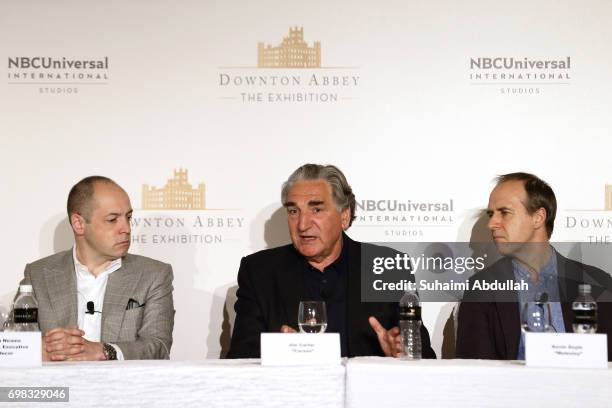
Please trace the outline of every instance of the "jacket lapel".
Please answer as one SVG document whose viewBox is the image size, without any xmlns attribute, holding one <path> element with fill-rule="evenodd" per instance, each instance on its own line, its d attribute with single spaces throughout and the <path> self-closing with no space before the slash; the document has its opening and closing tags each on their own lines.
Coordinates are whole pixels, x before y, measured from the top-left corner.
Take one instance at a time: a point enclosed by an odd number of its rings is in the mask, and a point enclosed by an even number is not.
<svg viewBox="0 0 612 408">
<path fill-rule="evenodd" d="M 141 277 L 142 271 L 132 268 L 130 256 L 126 255 L 122 261 L 122 267 L 110 274 L 108 280 L 105 294 L 102 314 L 101 331 L 101 340 L 110 342 L 117 341 L 122 323 L 130 296 L 136 293 L 136 288 Z"/>
<path fill-rule="evenodd" d="M 289 259 L 289 263 L 279 262 L 276 272 L 276 282 L 278 282 L 277 293 L 280 293 L 280 297 L 282 304 L 282 309 L 284 312 L 284 316 L 280 316 L 281 324 L 286 324 L 298 331 L 298 311 L 300 301 L 307 300 L 304 285 L 302 273 L 304 259 L 294 248 L 290 248 Z M 279 330 L 279 328 L 272 328 L 272 330 Z"/>
<path fill-rule="evenodd" d="M 347 285 L 346 312 L 347 320 L 346 324 L 348 352 L 354 354 L 360 349 L 360 344 L 355 344 L 351 340 L 358 340 L 360 337 L 358 332 L 362 326 L 364 321 L 367 321 L 367 316 L 363 316 L 362 308 L 364 305 L 361 301 L 361 245 L 352 240 L 345 234 L 343 234 L 344 243 L 347 247 L 348 268 Z"/>
<path fill-rule="evenodd" d="M 521 326 L 519 310 L 518 295 L 515 290 L 501 292 L 496 291 L 494 296 L 496 299 L 495 305 L 497 309 L 502 332 L 502 339 L 495 339 L 504 343 L 506 356 L 509 359 L 516 359 L 520 340 L 521 330 Z M 504 282 L 508 280 L 514 281 L 514 276 L 512 263 L 510 258 L 505 258 L 500 262 L 499 269 L 496 275 L 500 281 Z"/>
<path fill-rule="evenodd" d="M 57 264 L 51 265 L 46 269 L 44 274 L 48 292 L 48 297 L 55 315 L 58 316 L 57 327 L 78 327 L 77 312 L 77 298 L 76 275 L 74 263 L 71 250 L 65 252 Z"/>
<path fill-rule="evenodd" d="M 573 331 L 572 326 L 574 318 L 574 313 L 572 309 L 572 301 L 578 296 L 578 284 L 584 282 L 584 271 L 580 269 L 571 266 L 567 259 L 557 252 L 557 267 L 559 290 L 559 296 L 561 303 L 564 324 L 566 333 L 570 333 Z"/>
</svg>

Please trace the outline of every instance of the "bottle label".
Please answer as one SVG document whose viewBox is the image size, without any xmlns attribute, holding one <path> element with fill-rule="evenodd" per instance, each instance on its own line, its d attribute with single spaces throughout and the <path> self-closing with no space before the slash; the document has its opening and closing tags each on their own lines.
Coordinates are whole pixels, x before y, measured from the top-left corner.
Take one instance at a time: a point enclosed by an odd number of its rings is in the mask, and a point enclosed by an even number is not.
<svg viewBox="0 0 612 408">
<path fill-rule="evenodd" d="M 400 311 L 399 316 L 400 320 L 421 320 L 421 307 L 419 306 L 412 306 L 408 307 L 400 307 Z"/>
<path fill-rule="evenodd" d="M 14 308 L 14 323 L 38 323 L 38 308 Z"/>
<path fill-rule="evenodd" d="M 574 319 L 574 323 L 579 324 L 597 324 L 597 311 L 595 310 L 574 310 L 575 317 Z"/>
</svg>

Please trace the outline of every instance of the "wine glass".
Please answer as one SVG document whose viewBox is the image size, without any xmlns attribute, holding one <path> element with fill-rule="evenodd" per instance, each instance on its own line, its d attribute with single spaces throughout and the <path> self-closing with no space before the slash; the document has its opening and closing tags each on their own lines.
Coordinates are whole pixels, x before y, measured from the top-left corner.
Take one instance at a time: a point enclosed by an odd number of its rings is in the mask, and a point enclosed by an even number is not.
<svg viewBox="0 0 612 408">
<path fill-rule="evenodd" d="M 539 333 L 550 332 L 554 332 L 556 331 L 552 325 L 550 304 L 546 301 L 536 301 L 532 302 L 527 302 L 523 307 L 521 319 L 521 326 L 524 332 L 529 332 Z"/>
<path fill-rule="evenodd" d="M 8 318 L 8 313 L 4 312 L 0 307 L 0 331 L 3 331 L 4 325 Z"/>
<path fill-rule="evenodd" d="M 13 331 L 14 327 L 13 317 L 12 315 L 12 311 L 5 311 L 4 309 L 0 308 L 0 332 L 3 331 L 8 332 Z"/>
<path fill-rule="evenodd" d="M 321 301 L 301 301 L 299 305 L 298 320 L 298 325 L 301 333 L 324 333 L 327 327 L 327 315 L 325 302 Z"/>
</svg>

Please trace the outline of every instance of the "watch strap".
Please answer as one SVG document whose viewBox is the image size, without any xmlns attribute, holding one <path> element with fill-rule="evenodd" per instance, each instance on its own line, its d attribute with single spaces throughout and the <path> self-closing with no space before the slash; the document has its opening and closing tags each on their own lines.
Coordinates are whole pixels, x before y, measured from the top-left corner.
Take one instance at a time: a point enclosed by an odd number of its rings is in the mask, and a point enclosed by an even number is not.
<svg viewBox="0 0 612 408">
<path fill-rule="evenodd" d="M 111 345 L 107 343 L 103 343 L 103 352 L 105 356 L 106 360 L 117 360 L 117 353 L 115 348 Z"/>
</svg>

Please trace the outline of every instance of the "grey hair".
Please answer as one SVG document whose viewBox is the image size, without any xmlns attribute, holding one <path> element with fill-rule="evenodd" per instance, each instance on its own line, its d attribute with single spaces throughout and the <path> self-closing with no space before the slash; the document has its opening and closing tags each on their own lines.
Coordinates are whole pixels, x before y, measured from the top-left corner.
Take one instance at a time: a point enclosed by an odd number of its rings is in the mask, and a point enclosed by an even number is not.
<svg viewBox="0 0 612 408">
<path fill-rule="evenodd" d="M 287 199 L 289 191 L 296 183 L 301 181 L 322 179 L 328 182 L 330 186 L 333 199 L 339 211 L 349 208 L 350 214 L 349 227 L 351 226 L 355 216 L 356 200 L 351 187 L 340 169 L 333 165 L 304 164 L 293 172 L 283 184 L 281 192 L 281 201 L 284 207 L 287 203 Z"/>
</svg>

